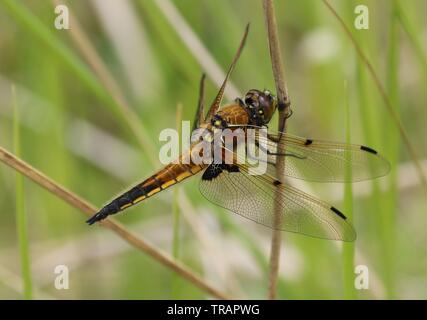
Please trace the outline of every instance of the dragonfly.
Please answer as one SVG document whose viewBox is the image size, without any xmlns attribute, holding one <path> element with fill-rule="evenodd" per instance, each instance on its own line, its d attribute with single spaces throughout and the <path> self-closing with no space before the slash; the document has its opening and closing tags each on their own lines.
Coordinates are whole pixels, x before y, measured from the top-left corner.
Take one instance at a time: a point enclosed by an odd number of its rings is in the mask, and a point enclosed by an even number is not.
<svg viewBox="0 0 427 320">
<path fill-rule="evenodd" d="M 197 163 L 191 159 L 196 151 L 192 143 L 189 150 L 181 154 L 178 160 L 167 165 L 157 172 L 108 203 L 86 222 L 91 225 L 147 199 L 170 187 L 198 174 L 202 174 L 199 185 L 199 189 L 202 195 L 213 203 L 246 218 L 273 229 L 297 233 L 318 238 L 351 242 L 356 239 L 356 233 L 351 223 L 339 209 L 296 188 L 280 177 L 286 177 L 318 182 L 353 182 L 371 179 L 386 175 L 390 169 L 388 161 L 375 150 L 367 146 L 325 141 L 299 137 L 283 132 L 275 132 L 269 129 L 267 135 L 256 134 L 255 142 L 257 151 L 265 154 L 267 170 L 263 174 L 255 175 L 250 173 L 252 164 L 248 161 Z M 227 128 L 247 130 L 249 128 L 266 128 L 278 106 L 277 97 L 267 90 L 250 89 L 243 98 L 237 98 L 231 103 L 221 106 L 226 86 L 244 47 L 249 31 L 248 24 L 242 39 L 222 84 L 206 115 L 204 111 L 204 86 L 205 76 L 203 75 L 200 84 L 198 106 L 193 129 L 202 128 L 209 131 Z M 220 144 L 212 147 L 223 148 L 224 154 L 237 152 Z M 284 159 L 283 172 L 278 172 L 278 158 Z M 280 219 L 276 219 L 277 213 Z"/>
</svg>

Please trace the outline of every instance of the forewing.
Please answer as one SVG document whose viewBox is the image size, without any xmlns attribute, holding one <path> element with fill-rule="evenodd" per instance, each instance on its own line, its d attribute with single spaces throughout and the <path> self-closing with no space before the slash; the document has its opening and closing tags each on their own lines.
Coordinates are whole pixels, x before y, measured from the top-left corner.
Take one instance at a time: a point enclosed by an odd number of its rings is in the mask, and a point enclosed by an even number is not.
<svg viewBox="0 0 427 320">
<path fill-rule="evenodd" d="M 249 30 L 249 24 L 247 24 L 244 34 L 237 51 L 229 68 L 225 78 L 207 114 L 205 120 L 206 121 L 212 117 L 218 110 L 220 106 L 224 93 L 228 80 L 230 77 L 244 47 Z"/>
<path fill-rule="evenodd" d="M 366 180 L 384 176 L 389 172 L 390 168 L 388 161 L 375 150 L 366 146 L 325 141 L 303 138 L 283 133 L 283 138 L 279 141 L 280 132 L 273 134 L 269 134 L 268 138 L 256 134 L 258 144 L 262 152 L 268 152 L 269 173 L 275 172 L 275 167 L 278 143 L 284 144 L 285 156 L 285 175 L 291 177 L 310 181 L 325 182 L 353 182 Z"/>
<path fill-rule="evenodd" d="M 204 105 L 205 87 L 205 83 L 206 75 L 207 74 L 203 73 L 200 81 L 199 88 L 199 94 L 197 110 L 195 116 L 193 123 L 192 131 L 193 131 L 200 127 L 201 124 L 204 120 Z"/>
</svg>

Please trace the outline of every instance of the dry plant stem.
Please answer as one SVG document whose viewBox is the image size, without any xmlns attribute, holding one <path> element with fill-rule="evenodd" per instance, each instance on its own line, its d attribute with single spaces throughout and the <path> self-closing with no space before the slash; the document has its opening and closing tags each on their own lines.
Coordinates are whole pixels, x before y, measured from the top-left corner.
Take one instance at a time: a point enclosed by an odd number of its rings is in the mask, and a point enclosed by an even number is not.
<svg viewBox="0 0 427 320">
<path fill-rule="evenodd" d="M 420 164 L 414 148 L 404 128 L 402 123 L 391 102 L 379 78 L 372 65 L 352 34 L 350 30 L 343 20 L 332 6 L 327 0 L 323 0 L 324 3 L 336 18 L 339 22 L 355 48 L 358 55 L 361 60 L 368 70 L 382 98 L 387 109 L 397 126 L 402 139 L 407 148 L 412 159 L 418 172 L 419 178 L 424 186 L 427 187 L 427 180 L 421 165 Z"/>
<path fill-rule="evenodd" d="M 281 58 L 281 54 L 276 20 L 274 8 L 273 0 L 264 0 L 263 4 L 268 36 L 270 55 L 275 82 L 278 101 L 279 117 L 278 130 L 285 133 L 286 127 L 286 119 L 290 112 L 290 102 L 284 75 L 284 70 Z M 276 299 L 277 295 L 277 284 L 279 273 L 279 268 L 281 245 L 281 232 L 279 228 L 281 224 L 282 214 L 282 207 L 278 204 L 284 201 L 282 193 L 277 192 L 274 211 L 274 223 L 277 228 L 273 231 L 271 244 L 270 265 L 269 282 L 268 299 Z M 277 157 L 276 164 L 276 170 L 277 178 L 283 182 L 284 178 L 283 172 L 285 164 L 284 157 Z M 279 148 L 277 152 L 284 155 L 283 144 L 279 144 Z"/>
<path fill-rule="evenodd" d="M 196 274 L 182 264 L 173 260 L 170 256 L 158 249 L 128 230 L 113 219 L 107 219 L 99 223 L 104 227 L 110 229 L 131 245 L 140 250 L 189 281 L 197 287 L 216 298 L 223 299 L 230 299 L 227 295 L 217 290 L 207 283 Z M 22 160 L 18 158 L 0 146 L 0 160 L 10 167 L 21 173 L 50 192 L 84 213 L 89 216 L 98 211 L 96 207 L 71 192 L 46 176 Z"/>
</svg>

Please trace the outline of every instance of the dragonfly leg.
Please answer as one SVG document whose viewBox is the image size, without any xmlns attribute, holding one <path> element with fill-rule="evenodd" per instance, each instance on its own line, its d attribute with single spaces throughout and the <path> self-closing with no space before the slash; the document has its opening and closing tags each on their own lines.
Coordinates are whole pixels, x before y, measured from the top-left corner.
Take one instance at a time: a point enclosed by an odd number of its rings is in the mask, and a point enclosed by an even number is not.
<svg viewBox="0 0 427 320">
<path fill-rule="evenodd" d="M 293 114 L 293 110 L 291 108 L 287 109 L 289 110 L 285 117 L 285 119 L 286 119 L 290 118 Z"/>
<path fill-rule="evenodd" d="M 255 141 L 255 144 L 260 150 L 268 155 L 274 156 L 278 156 L 293 157 L 299 159 L 306 159 L 306 157 L 302 155 L 297 154 L 289 151 L 285 151 L 285 153 L 282 153 L 272 152 L 269 150 L 260 145 L 258 141 Z M 254 156 L 248 153 L 248 157 L 252 159 L 253 160 L 257 160 Z M 272 163 L 270 164 L 274 164 L 276 163 Z"/>
<path fill-rule="evenodd" d="M 268 134 L 267 133 L 267 138 L 272 141 L 276 143 L 280 142 L 279 141 L 279 138 L 275 136 Z"/>
</svg>

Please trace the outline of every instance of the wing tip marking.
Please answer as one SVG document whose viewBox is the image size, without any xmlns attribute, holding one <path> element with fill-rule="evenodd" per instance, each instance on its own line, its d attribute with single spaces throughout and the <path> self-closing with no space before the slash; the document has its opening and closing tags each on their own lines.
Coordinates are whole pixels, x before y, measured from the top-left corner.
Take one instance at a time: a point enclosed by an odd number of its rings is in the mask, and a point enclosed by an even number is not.
<svg viewBox="0 0 427 320">
<path fill-rule="evenodd" d="M 307 146 L 312 144 L 313 142 L 313 140 L 311 139 L 306 139 L 305 144 L 303 145 Z"/>
<path fill-rule="evenodd" d="M 332 205 L 330 209 L 336 214 L 340 217 L 344 219 L 345 220 L 347 219 L 345 215 L 343 213 L 333 206 Z"/>
<path fill-rule="evenodd" d="M 362 150 L 376 155 L 377 154 L 379 153 L 375 150 L 369 147 L 365 146 L 362 145 L 360 148 Z"/>
</svg>

